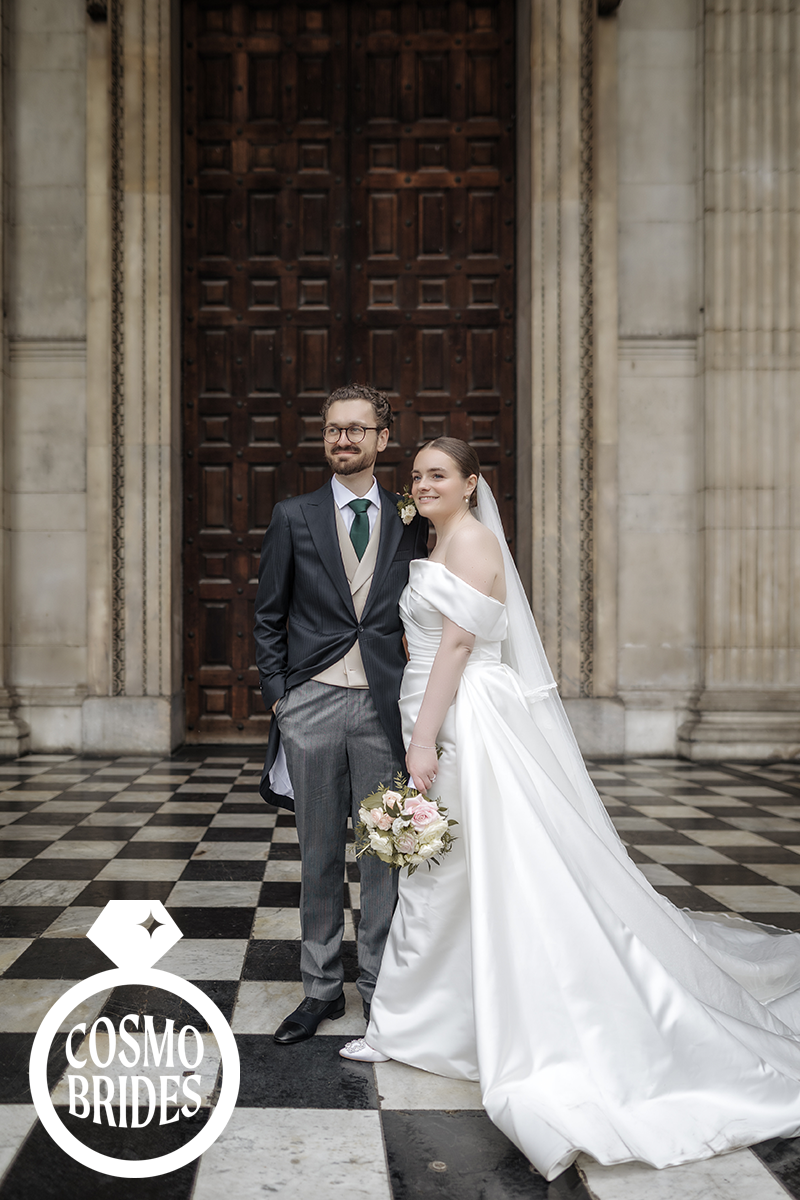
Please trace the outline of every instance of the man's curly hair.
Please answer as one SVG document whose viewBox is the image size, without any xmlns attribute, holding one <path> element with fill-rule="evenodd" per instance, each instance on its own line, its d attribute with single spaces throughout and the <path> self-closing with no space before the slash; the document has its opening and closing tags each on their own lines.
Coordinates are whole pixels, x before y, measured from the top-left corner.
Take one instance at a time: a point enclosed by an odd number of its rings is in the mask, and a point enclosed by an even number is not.
<svg viewBox="0 0 800 1200">
<path fill-rule="evenodd" d="M 339 401 L 356 400 L 366 400 L 372 405 L 375 415 L 375 420 L 379 430 L 386 428 L 390 428 L 393 418 L 391 407 L 387 396 L 380 391 L 369 386 L 353 383 L 334 390 L 325 401 L 321 410 L 323 425 L 326 421 L 329 409 L 332 404 Z"/>
</svg>

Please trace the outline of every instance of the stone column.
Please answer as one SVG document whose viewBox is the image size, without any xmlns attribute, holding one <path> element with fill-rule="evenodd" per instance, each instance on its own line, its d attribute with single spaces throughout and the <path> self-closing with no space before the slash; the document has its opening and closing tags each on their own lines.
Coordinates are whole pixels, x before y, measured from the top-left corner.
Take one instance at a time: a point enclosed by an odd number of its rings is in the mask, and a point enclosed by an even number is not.
<svg viewBox="0 0 800 1200">
<path fill-rule="evenodd" d="M 598 470 L 613 492 L 615 474 L 616 268 L 613 239 L 597 260 L 596 215 L 607 231 L 617 192 L 606 152 L 613 151 L 613 128 L 597 143 L 598 102 L 607 118 L 614 122 L 614 37 L 598 33 L 595 0 L 534 0 L 531 10 L 530 106 L 531 196 L 530 412 L 526 414 L 533 450 L 530 476 L 533 519 L 529 554 L 533 607 L 547 652 L 582 748 L 588 752 L 622 752 L 622 706 L 613 699 L 616 627 L 613 604 L 616 588 L 612 529 L 610 555 L 599 566 L 596 522 Z M 604 292 L 606 321 L 597 326 L 595 305 L 598 284 Z M 597 52 L 600 45 L 613 60 L 597 74 Z M 605 204 L 600 214 L 596 208 L 599 166 Z M 604 492 L 603 507 L 614 509 L 614 495 Z M 596 453 L 599 430 L 605 447 L 599 461 Z M 609 529 L 605 525 L 602 536 L 608 550 Z M 597 161 L 598 144 L 603 146 L 602 164 Z M 595 369 L 601 361 L 602 383 Z"/>
<path fill-rule="evenodd" d="M 6 448 L 6 423 L 5 402 L 8 384 L 8 342 L 5 316 L 6 304 L 0 310 L 0 581 L 0 639 L 2 650 L 0 657 L 0 756 L 10 756 L 22 753 L 30 746 L 29 727 L 16 713 L 17 699 L 6 685 L 9 675 L 10 626 L 9 617 L 10 548 L 9 521 L 9 501 L 6 490 L 5 454 Z M 5 94 L 6 88 L 8 44 L 8 5 L 0 0 L 0 112 L 0 179 L 5 184 L 7 133 Z M 0 277 L 3 281 L 3 297 L 6 295 L 5 247 L 8 221 L 5 186 L 0 189 Z"/>
<path fill-rule="evenodd" d="M 177 417 L 179 374 L 176 321 L 180 278 L 175 250 L 179 148 L 172 128 L 180 110 L 173 68 L 177 5 L 167 0 L 111 0 L 107 36 L 107 76 L 111 94 L 109 130 L 90 140 L 89 187 L 106 173 L 111 193 L 105 214 L 100 214 L 101 236 L 90 252 L 89 270 L 99 310 L 110 313 L 110 322 L 101 320 L 89 365 L 88 390 L 94 471 L 90 473 L 91 602 L 97 620 L 90 631 L 93 693 L 83 705 L 84 749 L 167 751 L 183 739 L 180 681 L 180 510 Z M 97 61 L 88 85 L 102 91 L 103 67 Z"/>
<path fill-rule="evenodd" d="M 800 367 L 800 195 L 797 184 L 800 161 L 800 9 L 790 0 L 705 0 L 705 296 L 703 364 L 704 424 L 702 690 L 694 713 L 681 729 L 680 749 L 694 759 L 792 757 L 800 753 L 800 483 L 798 479 Z"/>
</svg>

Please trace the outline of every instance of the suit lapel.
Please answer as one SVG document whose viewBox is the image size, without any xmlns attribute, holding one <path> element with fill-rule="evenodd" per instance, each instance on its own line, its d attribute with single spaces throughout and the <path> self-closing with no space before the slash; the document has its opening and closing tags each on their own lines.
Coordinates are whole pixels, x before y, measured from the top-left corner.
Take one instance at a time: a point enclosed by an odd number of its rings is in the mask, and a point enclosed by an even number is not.
<svg viewBox="0 0 800 1200">
<path fill-rule="evenodd" d="M 330 481 L 321 488 L 304 498 L 302 506 L 307 525 L 322 565 L 330 577 L 340 596 L 349 611 L 355 616 L 350 586 L 348 582 L 340 551 L 334 511 L 335 507 Z"/>
<path fill-rule="evenodd" d="M 380 594 L 383 580 L 394 557 L 400 542 L 404 528 L 396 506 L 397 498 L 379 485 L 381 500 L 381 516 L 380 539 L 373 579 L 362 616 L 362 620 L 366 618 L 372 605 Z"/>
</svg>

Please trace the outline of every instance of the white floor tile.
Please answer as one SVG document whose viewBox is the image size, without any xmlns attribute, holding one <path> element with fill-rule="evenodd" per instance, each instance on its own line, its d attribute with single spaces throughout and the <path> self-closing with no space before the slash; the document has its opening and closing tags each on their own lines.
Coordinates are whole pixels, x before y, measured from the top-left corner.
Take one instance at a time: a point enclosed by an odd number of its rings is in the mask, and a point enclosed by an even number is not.
<svg viewBox="0 0 800 1200">
<path fill-rule="evenodd" d="M 275 881 L 301 882 L 301 861 L 294 860 L 274 860 L 267 863 L 265 875 L 265 881 Z"/>
<path fill-rule="evenodd" d="M 56 1000 L 71 988 L 77 980 L 50 980 L 0 979 L 0 1031 L 5 1032 L 36 1032 L 43 1019 Z M 111 993 L 110 988 L 89 997 L 72 1011 L 59 1027 L 62 1032 L 70 1030 L 76 1023 L 85 1022 L 89 1025 L 101 1011 Z"/>
<path fill-rule="evenodd" d="M 0 975 L 32 944 L 34 939 L 28 938 L 0 938 Z"/>
<path fill-rule="evenodd" d="M 90 882 L 89 878 L 85 880 L 7 880 L 0 884 L 0 906 L 48 906 L 69 905 Z"/>
<path fill-rule="evenodd" d="M 261 886 L 260 882 L 220 881 L 179 881 L 173 888 L 166 903 L 166 907 L 255 907 L 258 902 Z"/>
<path fill-rule="evenodd" d="M 138 859 L 114 858 L 94 877 L 98 880 L 177 881 L 185 868 L 187 863 L 183 860 L 146 858 Z"/>
<path fill-rule="evenodd" d="M 267 841 L 263 842 L 243 841 L 238 842 L 234 841 L 227 842 L 203 841 L 192 854 L 192 860 L 222 861 L 229 860 L 252 861 L 267 861 L 271 844 Z"/>
<path fill-rule="evenodd" d="M 2 1120 L 0 1124 L 0 1178 L 4 1174 L 38 1118 L 33 1105 L 21 1105 L 12 1104 L 2 1106 Z"/>
<path fill-rule="evenodd" d="M 431 1109 L 458 1110 L 483 1108 L 479 1084 L 473 1081 L 445 1078 L 395 1061 L 375 1064 L 378 1092 L 382 1096 L 381 1107 L 385 1109 Z"/>
<path fill-rule="evenodd" d="M 156 967 L 190 980 L 239 980 L 248 944 L 247 939 L 193 939 L 183 938 L 158 961 Z"/>
<path fill-rule="evenodd" d="M 206 826 L 149 826 L 140 829 L 131 837 L 131 842 L 184 842 L 189 843 L 199 841 L 204 835 L 206 831 Z"/>
<path fill-rule="evenodd" d="M 66 841 L 57 841 L 40 852 L 37 858 L 42 859 L 56 858 L 63 859 L 109 859 L 115 856 L 127 843 L 123 840 L 91 840 L 78 839 Z"/>
<path fill-rule="evenodd" d="M 301 935 L 299 908 L 295 907 L 288 908 L 257 908 L 252 937 L 256 939 L 286 939 L 299 940 Z M 350 937 L 353 938 L 352 925 L 352 920 L 348 911 L 345 917 L 345 938 L 348 938 L 348 920 L 350 924 Z"/>
<path fill-rule="evenodd" d="M 763 885 L 698 885 L 700 890 L 726 906 L 739 912 L 800 912 L 800 895 L 786 887 L 767 884 Z"/>
<path fill-rule="evenodd" d="M 643 844 L 635 847 L 642 852 L 659 863 L 676 865 L 683 864 L 732 864 L 732 860 L 710 847 L 697 845 Z"/>
<path fill-rule="evenodd" d="M 83 938 L 104 909 L 100 906 L 71 906 L 61 913 L 51 925 L 43 932 L 42 937 L 75 938 Z"/>
<path fill-rule="evenodd" d="M 275 824 L 275 815 L 267 812 L 240 813 L 236 812 L 227 812 L 222 810 L 212 818 L 211 826 L 218 828 L 273 828 Z"/>
<path fill-rule="evenodd" d="M 638 1162 L 609 1167 L 601 1166 L 585 1156 L 580 1157 L 577 1165 L 596 1200 L 786 1200 L 787 1194 L 778 1182 L 750 1150 L 744 1150 L 700 1162 L 656 1170 Z"/>
<path fill-rule="evenodd" d="M 0 858 L 0 880 L 5 879 L 14 874 L 31 859 L 27 858 Z"/>
<path fill-rule="evenodd" d="M 220 1195 L 235 1195 L 238 1200 L 262 1200 L 266 1195 L 279 1196 L 281 1200 L 309 1200 L 312 1196 L 332 1200 L 391 1200 L 379 1116 L 376 1111 L 321 1110 L 249 1109 L 240 1108 L 235 1111 L 226 1129 L 201 1160 L 192 1200 L 219 1200 Z"/>
</svg>

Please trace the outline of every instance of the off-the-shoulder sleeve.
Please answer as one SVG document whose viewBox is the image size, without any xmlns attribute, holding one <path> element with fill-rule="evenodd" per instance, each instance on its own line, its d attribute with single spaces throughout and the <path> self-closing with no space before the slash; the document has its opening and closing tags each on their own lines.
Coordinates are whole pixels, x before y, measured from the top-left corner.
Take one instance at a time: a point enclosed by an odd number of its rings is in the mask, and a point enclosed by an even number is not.
<svg viewBox="0 0 800 1200">
<path fill-rule="evenodd" d="M 441 563 L 429 559 L 411 561 L 409 581 L 414 591 L 430 603 L 445 617 L 477 637 L 490 641 L 502 641 L 507 635 L 507 620 L 505 606 L 499 601 L 478 591 L 452 572 Z"/>
</svg>

